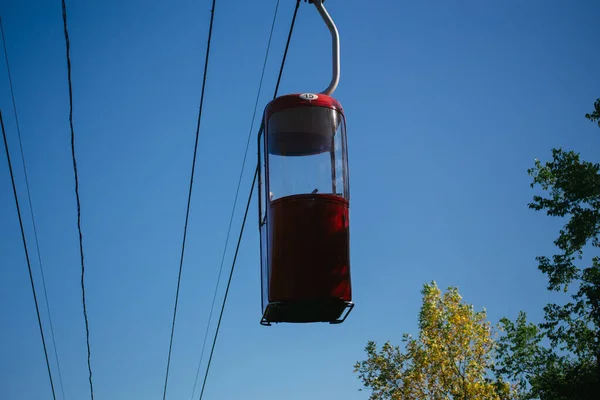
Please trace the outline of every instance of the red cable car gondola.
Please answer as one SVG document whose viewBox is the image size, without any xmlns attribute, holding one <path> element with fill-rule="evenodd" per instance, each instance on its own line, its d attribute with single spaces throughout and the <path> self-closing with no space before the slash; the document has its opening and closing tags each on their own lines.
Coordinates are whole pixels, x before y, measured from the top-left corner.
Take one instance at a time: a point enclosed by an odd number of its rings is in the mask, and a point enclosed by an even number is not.
<svg viewBox="0 0 600 400">
<path fill-rule="evenodd" d="M 259 135 L 259 163 L 261 170 L 259 181 L 259 222 L 261 246 L 262 319 L 260 324 L 317 322 L 342 323 L 353 308 L 350 271 L 349 236 L 349 181 L 345 118 L 342 107 L 330 94 L 334 91 L 339 80 L 339 38 L 336 27 L 322 4 L 322 0 L 313 1 L 331 31 L 333 40 L 333 79 L 328 88 L 320 94 L 291 94 L 278 97 L 268 104 L 264 113 L 264 135 Z"/>
</svg>

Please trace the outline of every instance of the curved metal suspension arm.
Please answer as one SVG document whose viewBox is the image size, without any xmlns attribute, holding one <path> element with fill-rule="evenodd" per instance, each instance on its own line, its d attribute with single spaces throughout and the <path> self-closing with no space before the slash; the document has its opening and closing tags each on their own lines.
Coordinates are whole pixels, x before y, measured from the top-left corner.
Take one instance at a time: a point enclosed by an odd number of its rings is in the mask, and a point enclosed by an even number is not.
<svg viewBox="0 0 600 400">
<path fill-rule="evenodd" d="M 329 86 L 320 94 L 331 95 L 337 87 L 340 77 L 340 44 L 339 33 L 335 24 L 325 8 L 323 4 L 323 0 L 310 0 L 316 7 L 319 13 L 329 29 L 332 37 L 332 78 Z"/>
</svg>

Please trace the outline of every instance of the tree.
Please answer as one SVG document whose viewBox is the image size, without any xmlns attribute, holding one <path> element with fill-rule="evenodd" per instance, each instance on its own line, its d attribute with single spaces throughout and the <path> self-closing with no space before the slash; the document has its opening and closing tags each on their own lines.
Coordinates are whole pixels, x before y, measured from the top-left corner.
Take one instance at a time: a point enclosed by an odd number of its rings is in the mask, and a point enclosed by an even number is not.
<svg viewBox="0 0 600 400">
<path fill-rule="evenodd" d="M 457 289 L 450 287 L 444 295 L 433 282 L 425 285 L 422 291 L 423 301 L 419 316 L 419 339 L 414 339 L 408 334 L 403 334 L 404 352 L 398 347 L 386 342 L 379 352 L 375 341 L 369 341 L 366 347 L 367 359 L 356 363 L 354 372 L 358 374 L 364 386 L 372 389 L 371 400 L 439 399 L 484 400 L 513 398 L 514 388 L 500 380 L 493 381 L 487 377 L 493 358 L 493 351 L 495 344 L 491 325 L 486 320 L 486 311 L 475 312 L 472 306 L 464 303 Z"/>
<path fill-rule="evenodd" d="M 537 211 L 545 210 L 548 216 L 564 218 L 566 222 L 554 243 L 560 251 L 551 258 L 544 256 L 537 257 L 538 267 L 548 278 L 548 290 L 568 292 L 572 284 L 577 288 L 569 294 L 570 300 L 564 304 L 548 304 L 544 309 L 545 313 L 544 322 L 536 326 L 526 322 L 524 313 L 520 314 L 515 325 L 506 318 L 500 322 L 507 334 L 499 340 L 498 374 L 517 379 L 528 384 L 529 390 L 523 393 L 524 398 L 559 399 L 587 399 L 600 391 L 600 257 L 594 256 L 584 262 L 583 251 L 588 245 L 596 248 L 600 247 L 600 164 L 580 160 L 579 153 L 553 148 L 551 161 L 544 163 L 536 159 L 534 168 L 527 170 L 533 178 L 532 189 L 538 184 L 548 196 L 535 195 L 529 207 Z M 585 116 L 592 121 L 600 120 L 600 98 L 594 103 L 595 111 Z M 548 339 L 551 349 L 544 348 L 540 344 L 543 339 Z M 577 261 L 585 266 L 574 265 Z"/>
<path fill-rule="evenodd" d="M 587 113 L 586 112 L 585 117 L 589 119 L 593 122 L 598 122 L 598 126 L 600 127 L 600 98 L 599 98 L 595 101 L 594 106 L 594 111 L 591 113 Z"/>
</svg>

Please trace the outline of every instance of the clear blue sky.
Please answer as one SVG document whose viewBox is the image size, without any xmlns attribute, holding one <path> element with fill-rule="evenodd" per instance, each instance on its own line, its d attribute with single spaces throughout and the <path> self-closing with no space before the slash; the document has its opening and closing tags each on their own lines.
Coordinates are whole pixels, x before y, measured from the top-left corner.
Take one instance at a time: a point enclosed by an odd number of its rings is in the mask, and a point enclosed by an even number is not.
<svg viewBox="0 0 600 400">
<path fill-rule="evenodd" d="M 533 194 L 527 172 L 535 157 L 548 160 L 552 146 L 578 150 L 586 160 L 600 161 L 600 131 L 583 117 L 600 93 L 599 2 L 529 1 L 484 2 L 327 0 L 326 4 L 341 33 L 342 75 L 336 95 L 345 108 L 348 124 L 351 195 L 351 261 L 355 309 L 344 324 L 260 326 L 259 247 L 255 199 L 251 210 L 204 399 L 368 399 L 352 369 L 368 340 L 400 342 L 402 332 L 415 333 L 423 283 L 435 279 L 441 287 L 458 285 L 465 300 L 488 311 L 491 322 L 525 309 L 536 321 L 549 297 L 543 275 L 536 269 L 535 255 L 550 254 L 560 223 L 526 208 Z M 95 392 L 97 399 L 158 399 L 162 394 L 210 10 L 210 0 L 77 2 L 67 1 L 72 51 L 74 110 Z M 69 125 L 65 52 L 60 1 L 6 1 L 1 7 L 56 338 L 67 399 L 89 399 Z M 252 113 L 275 1 L 217 1 L 217 6 L 198 160 L 168 392 L 168 399 L 190 398 Z M 51 397 L 6 161 L 0 155 L 0 398 L 10 400 Z M 280 93 L 320 91 L 329 83 L 329 35 L 314 7 L 302 2 Z M 41 288 L 5 66 L 0 67 L 0 103 L 8 132 L 37 285 Z M 272 94 L 295 0 L 282 0 L 256 121 Z M 237 237 L 256 155 L 255 128 L 232 235 Z M 228 250 L 223 282 L 235 248 L 234 239 Z"/>
</svg>

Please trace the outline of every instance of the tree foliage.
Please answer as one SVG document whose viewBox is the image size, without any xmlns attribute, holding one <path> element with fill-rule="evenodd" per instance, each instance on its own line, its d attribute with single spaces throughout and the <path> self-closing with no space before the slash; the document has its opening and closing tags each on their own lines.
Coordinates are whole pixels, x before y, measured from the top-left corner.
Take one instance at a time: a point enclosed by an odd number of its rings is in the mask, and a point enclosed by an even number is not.
<svg viewBox="0 0 600 400">
<path fill-rule="evenodd" d="M 592 248 L 600 248 L 600 164 L 582 161 L 578 153 L 553 148 L 551 161 L 544 163 L 536 159 L 535 166 L 528 171 L 533 179 L 531 187 L 539 186 L 546 195 L 535 195 L 529 207 L 537 211 L 545 211 L 548 216 L 563 218 L 566 222 L 554 243 L 559 251 L 550 258 L 545 256 L 537 257 L 538 267 L 548 278 L 548 290 L 568 292 L 570 285 L 575 286 L 574 293 L 568 294 L 569 301 L 561 305 L 553 303 L 546 305 L 544 321 L 537 326 L 526 322 L 525 314 L 521 312 L 515 324 L 505 318 L 500 322 L 507 334 L 499 340 L 498 374 L 526 382 L 529 389 L 523 393 L 523 398 L 560 399 L 588 399 L 594 393 L 600 393 L 600 259 L 597 255 L 584 260 L 583 251 L 588 245 Z M 600 98 L 594 104 L 596 111 L 585 116 L 594 122 L 600 118 Z M 548 339 L 551 349 L 540 346 L 542 339 Z"/>
<path fill-rule="evenodd" d="M 600 98 L 599 98 L 595 101 L 594 106 L 594 111 L 591 112 L 593 113 L 587 113 L 586 112 L 585 117 L 589 119 L 593 122 L 598 122 L 598 126 L 600 127 Z"/>
<path fill-rule="evenodd" d="M 501 381 L 492 381 L 487 376 L 493 361 L 493 350 L 495 346 L 491 325 L 486 320 L 486 311 L 475 312 L 472 306 L 464 303 L 457 289 L 450 288 L 442 295 L 436 284 L 425 284 L 422 291 L 423 301 L 419 316 L 419 334 L 417 340 L 407 334 L 403 334 L 404 351 L 386 341 L 379 352 L 375 341 L 369 341 L 366 347 L 367 359 L 356 363 L 354 372 L 358 374 L 364 386 L 372 389 L 371 400 L 430 399 L 492 400 L 513 398 L 514 388 Z"/>
</svg>

